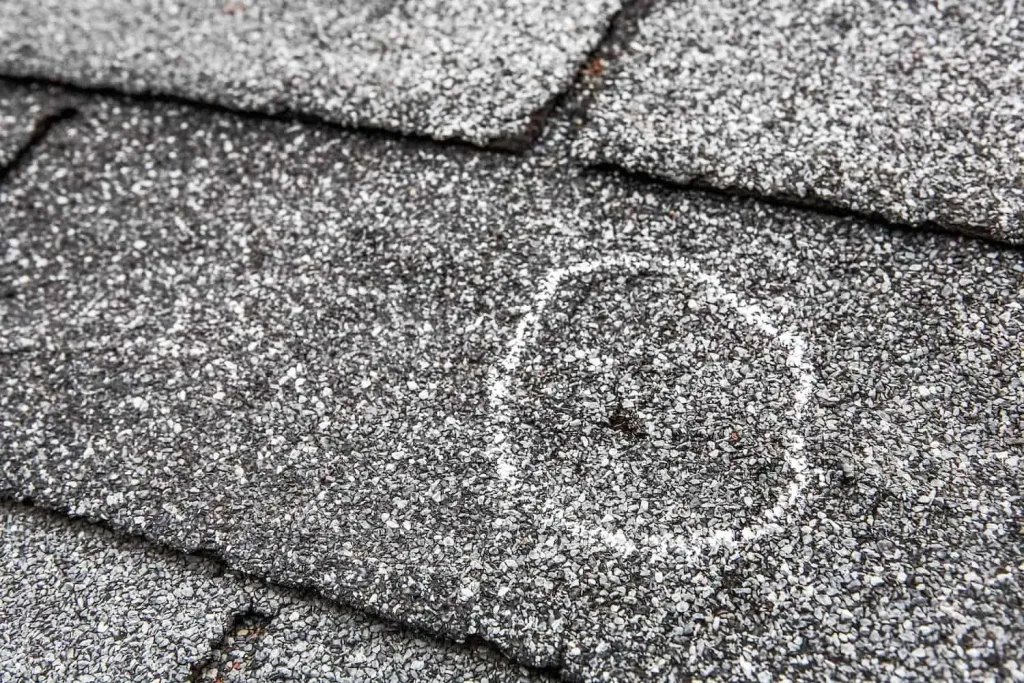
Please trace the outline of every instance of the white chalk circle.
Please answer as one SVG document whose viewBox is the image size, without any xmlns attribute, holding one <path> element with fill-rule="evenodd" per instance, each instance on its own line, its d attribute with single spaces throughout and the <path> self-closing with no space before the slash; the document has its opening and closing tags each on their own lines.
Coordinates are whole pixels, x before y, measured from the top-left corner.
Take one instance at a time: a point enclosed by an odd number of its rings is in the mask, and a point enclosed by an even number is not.
<svg viewBox="0 0 1024 683">
<path fill-rule="evenodd" d="M 689 534 L 660 534 L 631 538 L 621 529 L 609 529 L 603 525 L 575 522 L 556 517 L 553 523 L 578 537 L 625 554 L 642 549 L 657 553 L 671 553 L 677 557 L 697 557 L 719 548 L 731 547 L 738 543 L 756 540 L 781 530 L 786 514 L 794 512 L 802 504 L 812 473 L 803 454 L 804 441 L 798 429 L 811 396 L 816 377 L 804 359 L 807 344 L 795 331 L 781 329 L 760 305 L 745 302 L 724 287 L 716 276 L 702 270 L 690 259 L 657 259 L 635 254 L 619 254 L 552 269 L 542 279 L 526 313 L 520 320 L 503 359 L 490 370 L 488 380 L 489 407 L 493 425 L 486 451 L 506 492 L 515 490 L 521 467 L 515 456 L 515 445 L 507 430 L 515 410 L 509 403 L 511 382 L 527 347 L 536 340 L 540 320 L 561 286 L 574 278 L 600 271 L 659 272 L 702 285 L 708 301 L 735 312 L 739 320 L 786 353 L 785 363 L 795 380 L 791 411 L 793 428 L 786 431 L 784 442 L 784 460 L 791 477 L 773 505 L 741 529 L 715 528 L 696 530 Z"/>
</svg>

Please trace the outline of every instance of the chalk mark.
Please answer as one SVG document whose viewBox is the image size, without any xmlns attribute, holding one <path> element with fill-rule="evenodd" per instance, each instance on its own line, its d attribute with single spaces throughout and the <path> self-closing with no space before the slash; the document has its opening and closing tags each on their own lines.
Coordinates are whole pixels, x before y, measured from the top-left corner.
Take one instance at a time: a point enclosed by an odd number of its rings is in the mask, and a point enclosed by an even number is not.
<svg viewBox="0 0 1024 683">
<path fill-rule="evenodd" d="M 759 305 L 744 302 L 734 293 L 725 288 L 717 276 L 702 270 L 690 258 L 655 259 L 635 254 L 618 254 L 552 269 L 543 278 L 527 313 L 520 319 L 505 356 L 488 373 L 488 396 L 490 412 L 496 426 L 488 441 L 486 456 L 495 463 L 496 471 L 505 491 L 513 490 L 519 474 L 507 428 L 512 414 L 507 404 L 512 375 L 521 363 L 524 350 L 536 340 L 541 317 L 564 280 L 604 270 L 658 271 L 686 278 L 704 286 L 708 300 L 718 303 L 735 311 L 744 323 L 788 350 L 786 363 L 797 383 L 792 406 L 794 422 L 800 423 L 816 382 L 813 372 L 806 360 L 807 343 L 795 330 L 782 330 Z M 660 554 L 668 553 L 693 559 L 703 554 L 734 546 L 741 542 L 750 542 L 781 531 L 785 514 L 802 503 L 811 472 L 804 454 L 804 439 L 795 426 L 786 433 L 785 465 L 794 475 L 773 506 L 755 522 L 736 532 L 728 529 L 695 530 L 689 534 L 650 534 L 638 539 L 631 539 L 620 529 L 609 530 L 603 526 L 552 518 L 548 520 L 580 537 L 627 555 L 641 548 Z"/>
</svg>

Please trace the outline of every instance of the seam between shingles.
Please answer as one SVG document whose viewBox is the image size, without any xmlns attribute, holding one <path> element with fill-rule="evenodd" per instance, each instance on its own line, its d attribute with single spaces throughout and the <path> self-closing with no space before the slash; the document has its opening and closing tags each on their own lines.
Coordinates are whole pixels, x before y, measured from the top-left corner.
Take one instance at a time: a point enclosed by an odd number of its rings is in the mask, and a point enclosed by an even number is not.
<svg viewBox="0 0 1024 683">
<path fill-rule="evenodd" d="M 578 118 L 585 122 L 589 108 L 598 92 L 606 74 L 606 70 L 613 67 L 626 51 L 629 43 L 639 33 L 641 21 L 648 16 L 662 0 L 626 0 L 620 12 L 615 15 L 604 38 L 591 53 L 579 73 L 573 89 L 563 100 L 569 105 L 574 118 Z"/>
<path fill-rule="evenodd" d="M 963 237 L 984 241 L 1004 249 L 1024 251 L 1024 238 L 1017 239 L 992 233 L 976 225 L 953 223 L 944 225 L 935 221 L 902 221 L 879 211 L 864 211 L 847 208 L 815 196 L 800 196 L 783 193 L 765 194 L 739 187 L 721 187 L 705 182 L 699 175 L 683 182 L 650 172 L 634 170 L 608 159 L 598 159 L 593 161 L 577 160 L 583 169 L 670 189 L 676 192 L 691 192 L 722 198 L 751 198 L 767 206 L 801 210 L 834 218 L 861 220 L 880 228 L 925 231 L 953 237 Z M 555 95 L 544 109 L 537 110 L 544 115 L 536 136 L 541 134 L 544 121 L 553 110 L 564 110 L 573 121 L 573 130 L 566 145 L 559 145 L 560 152 L 571 146 L 581 128 L 586 127 L 591 107 L 600 89 L 604 74 L 625 52 L 629 42 L 639 31 L 641 21 L 663 0 L 626 0 L 621 10 L 612 17 L 602 39 L 589 54 L 585 63 L 568 89 Z"/>
<path fill-rule="evenodd" d="M 72 106 L 64 106 L 45 114 L 35 121 L 28 139 L 15 153 L 9 162 L 0 168 L 0 191 L 10 176 L 19 168 L 25 164 L 33 151 L 49 134 L 57 125 L 78 115 L 79 110 Z"/>
<path fill-rule="evenodd" d="M 624 0 L 619 9 L 608 18 L 600 37 L 590 50 L 576 64 L 573 77 L 569 79 L 564 87 L 550 95 L 544 103 L 527 115 L 528 123 L 523 133 L 515 136 L 499 137 L 490 142 L 498 147 L 524 152 L 530 150 L 542 136 L 547 122 L 553 112 L 566 110 L 582 113 L 593 98 L 595 78 L 606 62 L 618 57 L 622 48 L 636 33 L 641 19 L 658 0 Z"/>
<path fill-rule="evenodd" d="M 369 139 L 409 142 L 442 148 L 501 154 L 516 154 L 526 149 L 487 143 L 476 143 L 462 138 L 450 137 L 442 138 L 358 122 L 348 123 L 334 122 L 315 115 L 285 108 L 272 111 L 233 107 L 225 104 L 193 99 L 188 97 L 150 90 L 127 92 L 108 86 L 85 86 L 65 80 L 38 75 L 25 75 L 5 73 L 0 75 L 0 83 L 57 87 L 70 93 L 85 97 L 96 96 L 119 101 L 126 104 L 142 102 L 153 102 L 186 107 L 201 111 L 226 114 L 248 121 L 270 121 L 317 126 L 358 134 Z"/>
<path fill-rule="evenodd" d="M 623 0 L 619 9 L 606 19 L 600 36 L 588 52 L 576 62 L 563 87 L 550 94 L 540 105 L 526 114 L 527 123 L 524 130 L 518 133 L 496 134 L 479 142 L 457 137 L 439 137 L 374 125 L 366 122 L 339 123 L 289 108 L 272 111 L 233 107 L 227 104 L 198 100 L 184 96 L 143 88 L 129 92 L 110 86 L 77 84 L 67 80 L 31 73 L 0 73 L 0 82 L 57 86 L 73 92 L 131 99 L 136 98 L 188 105 L 253 118 L 326 125 L 394 139 L 405 139 L 431 142 L 454 147 L 518 154 L 529 151 L 543 134 L 546 122 L 553 111 L 563 108 L 566 102 L 576 100 L 589 101 L 591 95 L 588 81 L 593 74 L 592 65 L 614 57 L 638 28 L 640 19 L 658 0 Z M 500 122 L 498 128 L 522 119 L 517 117 Z"/>
<path fill-rule="evenodd" d="M 51 517 L 68 523 L 84 525 L 111 533 L 117 540 L 140 543 L 160 553 L 204 559 L 213 566 L 215 577 L 229 573 L 241 582 L 248 581 L 280 592 L 298 601 L 307 602 L 321 601 L 365 616 L 394 627 L 396 631 L 411 638 L 419 638 L 434 643 L 460 647 L 483 647 L 496 656 L 528 671 L 540 680 L 558 681 L 565 672 L 556 669 L 555 665 L 541 666 L 532 665 L 509 655 L 496 643 L 478 635 L 469 634 L 460 641 L 436 632 L 410 625 L 357 605 L 328 596 L 312 586 L 299 583 L 280 582 L 236 568 L 216 550 L 205 548 L 187 550 L 142 534 L 124 530 L 117 525 L 102 519 L 77 515 L 67 510 L 37 502 L 30 496 L 23 495 L 6 488 L 0 483 L 0 501 L 13 505 L 39 510 Z M 248 603 L 243 609 L 232 611 L 227 620 L 222 635 L 212 643 L 211 653 L 191 664 L 187 681 L 202 680 L 191 676 L 201 675 L 219 656 L 219 646 L 227 640 L 245 618 L 250 617 L 273 620 L 276 615 L 259 608 L 256 596 L 250 595 Z"/>
<path fill-rule="evenodd" d="M 859 220 L 883 229 L 927 231 L 947 236 L 981 240 L 1000 248 L 1024 252 L 1024 242 L 985 233 L 973 226 L 965 225 L 944 226 L 934 222 L 916 223 L 896 221 L 878 212 L 868 212 L 845 208 L 815 198 L 763 194 L 739 188 L 722 188 L 705 183 L 698 177 L 682 183 L 647 172 L 631 170 L 610 161 L 596 161 L 583 164 L 583 170 L 607 176 L 614 176 L 683 193 L 690 192 L 721 198 L 749 198 L 776 208 L 796 209 L 832 218 Z M 311 116 L 284 114 L 269 115 L 165 95 L 128 95 L 110 88 L 90 89 L 54 80 L 0 75 L 0 82 L 57 86 L 73 94 L 94 94 L 126 102 L 156 101 L 207 111 L 224 113 L 252 121 L 268 120 L 319 126 L 348 131 L 368 139 L 403 141 L 440 149 L 452 149 L 497 154 L 517 154 L 517 150 L 478 146 L 458 139 L 444 140 L 375 128 L 342 126 Z M 613 56 L 635 30 L 640 17 L 655 0 L 632 0 L 613 18 L 604 40 L 569 89 L 557 95 L 545 113 L 566 107 L 584 118 L 587 104 L 595 94 L 596 78 L 589 68 L 605 56 Z M 19 148 L 10 162 L 0 168 L 0 193 L 14 172 L 28 161 L 33 152 L 58 125 L 82 114 L 82 106 L 64 105 L 36 120 L 28 141 Z"/>
<path fill-rule="evenodd" d="M 811 196 L 801 197 L 782 194 L 764 194 L 734 187 L 724 188 L 705 183 L 698 175 L 683 183 L 648 172 L 632 170 L 609 161 L 597 161 L 583 165 L 583 172 L 609 177 L 614 177 L 659 188 L 676 193 L 690 193 L 718 198 L 724 200 L 752 200 L 764 206 L 799 211 L 840 220 L 860 221 L 874 227 L 896 231 L 909 231 L 937 234 L 945 237 L 980 241 L 999 249 L 1024 253 L 1024 241 L 1018 241 L 983 232 L 975 226 L 954 224 L 944 225 L 931 221 L 914 223 L 894 220 L 881 213 L 845 208 Z"/>
</svg>

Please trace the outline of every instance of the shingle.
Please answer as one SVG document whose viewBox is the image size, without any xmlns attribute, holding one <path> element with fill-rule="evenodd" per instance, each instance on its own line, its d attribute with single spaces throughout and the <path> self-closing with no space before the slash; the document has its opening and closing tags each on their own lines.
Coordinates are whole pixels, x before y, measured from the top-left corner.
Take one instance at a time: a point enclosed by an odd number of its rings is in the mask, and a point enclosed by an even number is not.
<svg viewBox="0 0 1024 683">
<path fill-rule="evenodd" d="M 257 576 L 313 588 L 332 599 L 437 633 L 488 639 L 524 663 L 557 667 L 570 676 L 634 681 L 667 671 L 721 680 L 822 672 L 836 679 L 1011 676 L 1022 654 L 1020 496 L 1024 268 L 1017 253 L 980 242 L 666 190 L 607 175 L 581 175 L 557 156 L 522 159 L 165 106 L 101 102 L 60 130 L 12 178 L 0 204 L 0 229 L 8 246 L 1 274 L 15 290 L 1 305 L 0 489 L 189 549 L 204 549 Z"/>
<path fill-rule="evenodd" d="M 910 224 L 932 224 L 1012 242 L 1024 240 L 1024 101 L 1023 4 L 991 0 L 949 3 L 807 2 L 733 0 L 726 2 L 664 1 L 644 20 L 621 61 L 612 64 L 577 149 L 579 156 L 674 180 L 842 208 Z"/>
<path fill-rule="evenodd" d="M 190 98 L 238 109 L 274 113 L 289 112 L 319 117 L 335 122 L 506 147 L 522 147 L 536 133 L 549 102 L 570 84 L 581 62 L 597 43 L 618 6 L 617 0 L 546 0 L 429 2 L 304 0 L 236 0 L 43 0 L 29 3 L 4 3 L 0 8 L 0 71 L 9 75 L 40 77 L 91 87 L 110 87 L 134 93 L 160 93 Z"/>
</svg>

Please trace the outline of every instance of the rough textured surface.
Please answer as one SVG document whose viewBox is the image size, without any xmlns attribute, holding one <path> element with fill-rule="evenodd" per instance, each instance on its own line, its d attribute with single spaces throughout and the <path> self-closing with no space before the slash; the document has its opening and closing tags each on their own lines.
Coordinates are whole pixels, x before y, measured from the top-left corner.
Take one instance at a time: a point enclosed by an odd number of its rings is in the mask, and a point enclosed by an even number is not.
<svg viewBox="0 0 1024 683">
<path fill-rule="evenodd" d="M 400 629 L 389 623 L 283 589 L 265 587 L 227 572 L 210 560 L 175 555 L 133 539 L 125 540 L 85 522 L 64 520 L 50 513 L 0 501 L 0 681 L 196 681 L 477 681 L 528 681 L 541 679 L 482 646 L 448 643 Z"/>
<path fill-rule="evenodd" d="M 0 681 L 120 681 L 124 680 L 181 681 L 187 675 L 190 665 L 207 657 L 229 623 L 232 614 L 245 608 L 250 600 L 238 581 L 218 576 L 214 563 L 154 550 L 83 523 L 57 519 L 54 515 L 0 502 Z"/>
<path fill-rule="evenodd" d="M 610 65 L 608 81 L 595 103 L 576 152 L 588 160 L 609 162 L 683 183 L 696 183 L 856 210 L 903 223 L 930 223 L 1009 241 L 1024 241 L 1024 97 L 1024 3 L 997 1 L 882 3 L 863 0 L 836 2 L 730 0 L 726 2 L 682 1 L 661 3 L 642 24 L 622 61 Z"/>
<path fill-rule="evenodd" d="M 468 683 L 493 683 L 543 681 L 545 677 L 513 664 L 484 645 L 463 645 L 439 642 L 429 636 L 413 633 L 348 610 L 343 610 L 328 601 L 297 599 L 284 592 L 273 591 L 264 595 L 257 609 L 271 617 L 254 616 L 241 622 L 222 643 L 218 655 L 200 676 L 199 680 L 215 680 L 223 683 L 273 681 L 411 681 L 456 681 Z"/>
<path fill-rule="evenodd" d="M 660 190 L 611 177 L 577 175 L 558 155 L 517 159 L 167 107 L 99 104 L 55 133 L 0 195 L 4 280 L 13 286 L 2 307 L 0 395 L 0 492 L 92 516 L 187 549 L 206 548 L 255 575 L 312 586 L 327 596 L 438 633 L 483 636 L 523 662 L 557 667 L 571 677 L 634 679 L 671 672 L 724 680 L 811 675 L 843 679 L 1004 677 L 1018 674 L 1024 633 L 1020 521 L 1024 267 L 1020 253 L 961 238 L 880 229 L 865 223 Z"/>
<path fill-rule="evenodd" d="M 21 150 L 32 140 L 40 125 L 74 101 L 73 97 L 49 88 L 14 84 L 0 80 L 0 178 L 4 174 L 7 167 L 18 155 Z"/>
<path fill-rule="evenodd" d="M 372 1 L 200 0 L 44 0 L 0 3 L 0 71 L 10 75 L 42 77 L 88 86 L 112 87 L 132 93 L 161 93 L 187 97 L 240 109 L 274 113 L 297 112 L 336 122 L 509 147 L 521 147 L 534 135 L 546 104 L 569 85 L 589 50 L 597 43 L 619 3 L 615 0 L 561 0 L 498 2 L 491 0 Z"/>
</svg>

